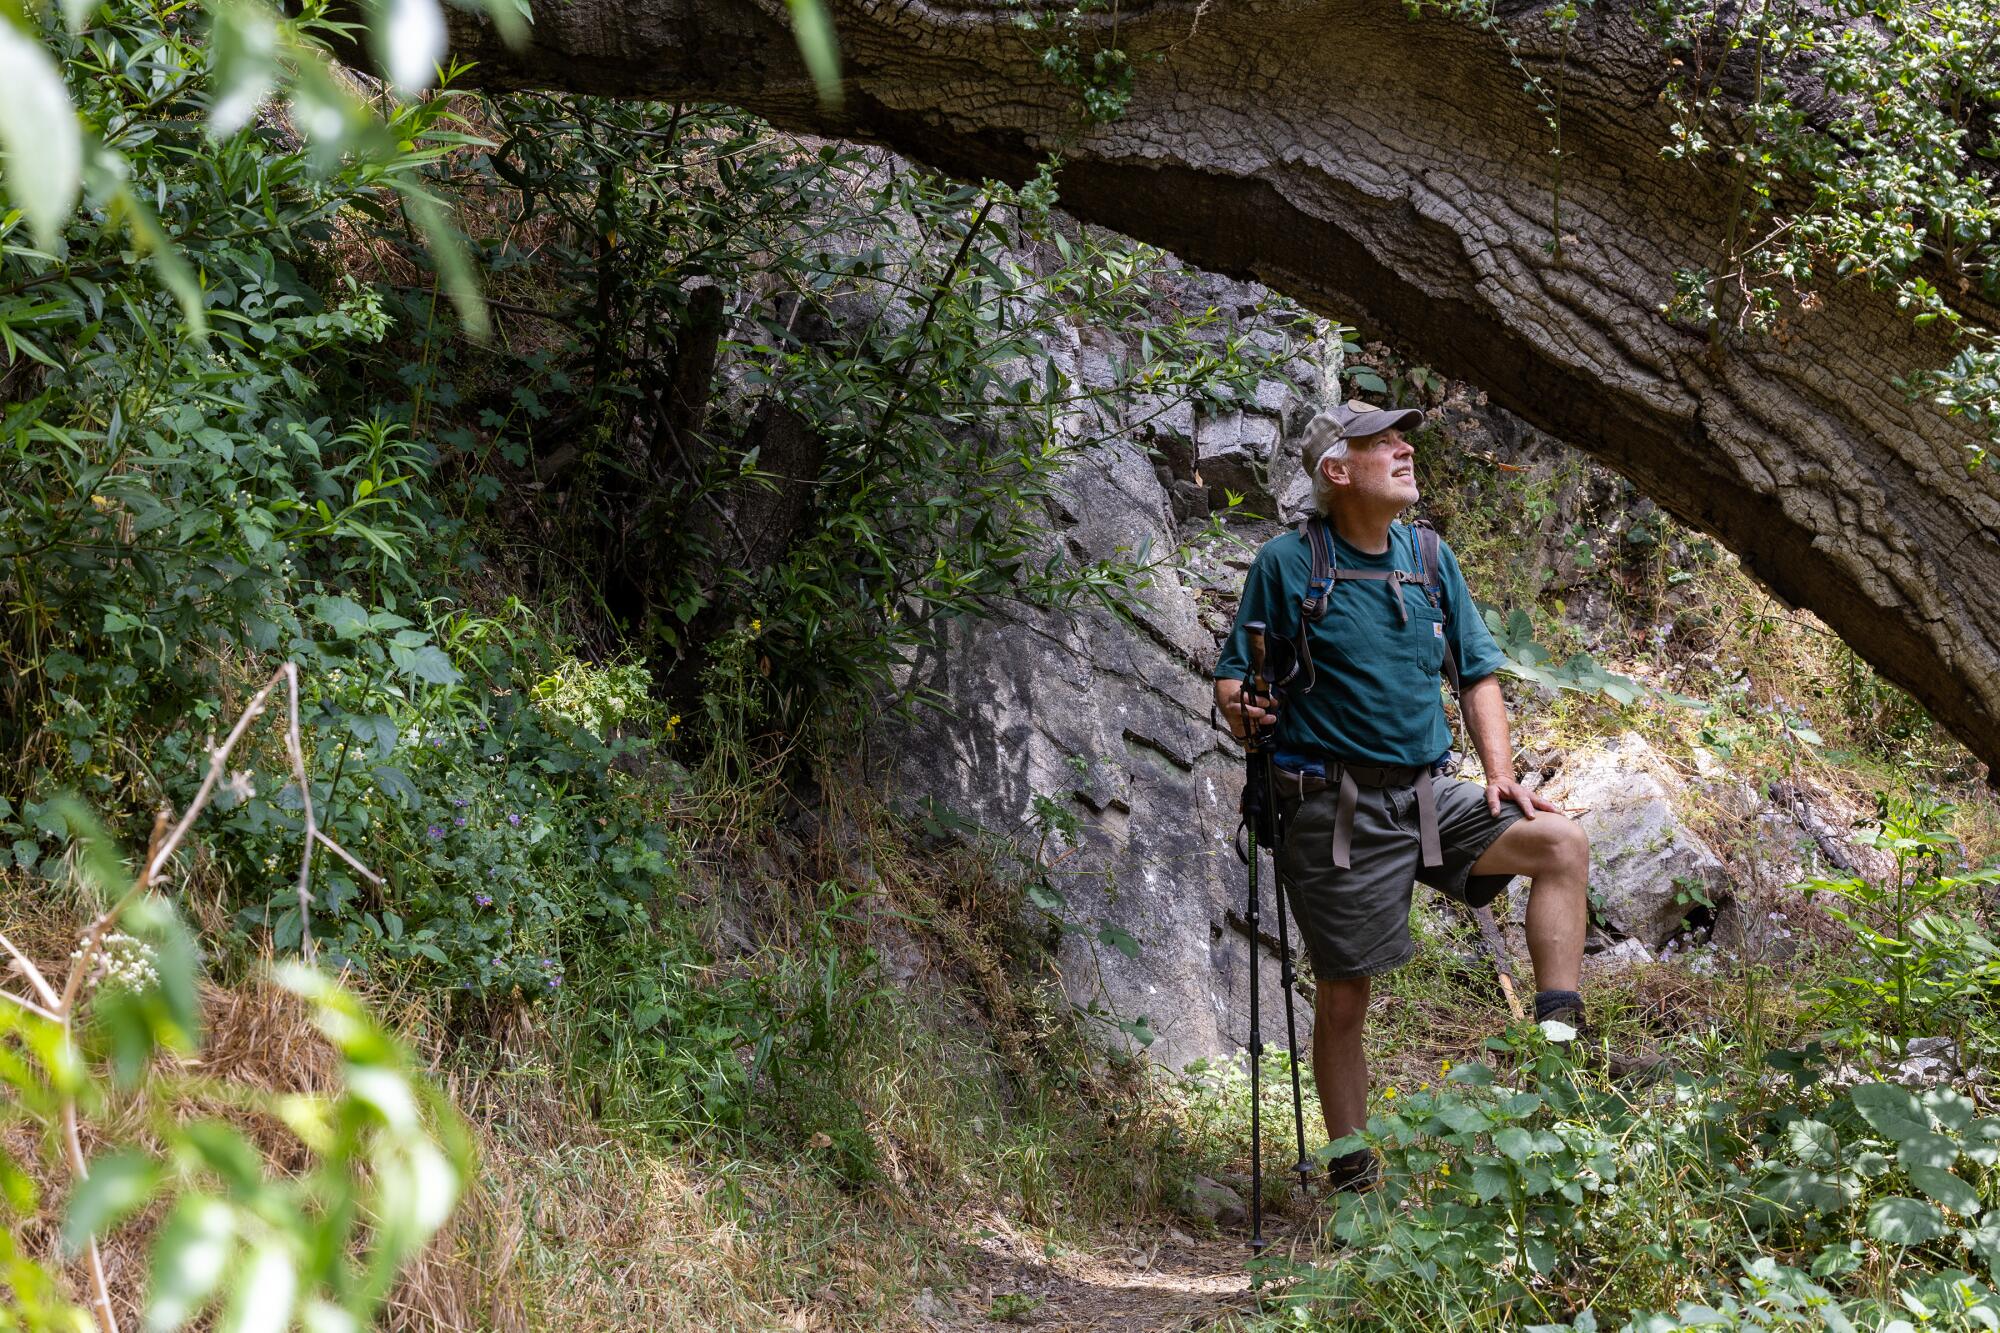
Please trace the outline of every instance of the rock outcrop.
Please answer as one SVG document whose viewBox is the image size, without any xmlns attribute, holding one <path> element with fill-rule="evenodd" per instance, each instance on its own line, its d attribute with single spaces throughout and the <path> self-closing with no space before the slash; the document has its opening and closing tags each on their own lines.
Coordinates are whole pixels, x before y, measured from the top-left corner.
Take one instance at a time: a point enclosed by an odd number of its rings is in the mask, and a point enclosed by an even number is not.
<svg viewBox="0 0 2000 1333">
<path fill-rule="evenodd" d="M 893 779 L 905 792 L 927 794 L 996 832 L 1029 828 L 1037 796 L 1060 802 L 1080 818 L 1080 844 L 1060 857 L 1054 875 L 1070 920 L 1086 927 L 1112 922 L 1138 942 L 1130 959 L 1085 931 L 1066 936 L 1059 956 L 1073 1001 L 1106 1007 L 1124 1022 L 1144 1017 L 1157 1036 L 1150 1054 L 1171 1067 L 1241 1049 L 1248 1036 L 1249 957 L 1245 870 L 1233 847 L 1242 761 L 1240 748 L 1209 721 L 1216 646 L 1256 544 L 1279 529 L 1267 518 L 1232 525 L 1233 536 L 1161 567 L 1128 604 L 1129 620 L 1104 612 L 1010 610 L 995 620 L 958 627 L 942 650 L 914 663 L 920 684 L 953 702 L 953 713 L 928 715 L 894 742 Z M 1124 406 L 1125 428 L 1078 460 L 1065 478 L 1055 539 L 1089 558 L 1178 548 L 1190 494 L 1220 509 L 1229 490 L 1262 514 L 1278 507 L 1302 473 L 1297 432 L 1323 402 L 1340 347 L 1324 327 L 1264 328 L 1258 336 L 1282 340 L 1283 379 L 1262 382 L 1254 400 L 1217 416 L 1137 400 Z M 1258 948 L 1267 1044 L 1283 1040 L 1276 912 L 1266 860 Z M 1202 278 L 1208 302 L 1246 316 L 1268 305 L 1268 294 L 1251 285 Z M 1310 1030 L 1310 1001 L 1300 1000 L 1301 1041 Z M 1081 358 L 1085 374 L 1092 348 L 1058 353 Z"/>
<path fill-rule="evenodd" d="M 1679 779 L 1645 740 L 1629 732 L 1596 749 L 1570 756 L 1543 794 L 1576 816 L 1591 838 L 1591 886 L 1595 916 L 1614 941 L 1634 940 L 1654 952 L 1695 921 L 1712 927 L 1716 910 L 1730 896 L 1730 879 L 1722 860 L 1681 821 L 1675 805 L 1683 795 Z M 1516 892 L 1513 914 L 1518 921 L 1526 894 Z"/>
</svg>

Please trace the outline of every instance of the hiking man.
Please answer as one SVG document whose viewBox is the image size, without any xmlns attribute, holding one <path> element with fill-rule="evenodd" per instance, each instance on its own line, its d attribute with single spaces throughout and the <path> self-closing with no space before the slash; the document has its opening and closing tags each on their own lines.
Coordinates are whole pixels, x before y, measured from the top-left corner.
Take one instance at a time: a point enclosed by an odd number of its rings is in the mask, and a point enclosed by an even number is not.
<svg viewBox="0 0 2000 1333">
<path fill-rule="evenodd" d="M 1319 413 L 1304 429 L 1304 464 L 1313 480 L 1316 517 L 1263 545 L 1249 571 L 1235 624 L 1214 674 L 1216 701 L 1239 740 L 1248 726 L 1276 728 L 1275 786 L 1286 831 L 1278 863 L 1317 983 L 1311 1060 L 1327 1134 L 1334 1141 L 1363 1126 L 1369 1078 L 1362 1037 L 1372 978 L 1407 962 L 1415 949 L 1408 922 L 1415 879 L 1477 908 L 1491 902 L 1516 875 L 1531 878 L 1525 928 L 1537 984 L 1534 1017 L 1583 1024 L 1579 984 L 1587 911 L 1588 840 L 1583 829 L 1516 780 L 1498 669 L 1504 659 L 1483 624 L 1452 553 L 1431 531 L 1395 521 L 1419 498 L 1406 431 L 1424 420 L 1417 409 L 1381 410 L 1359 400 Z M 1258 621 L 1305 653 L 1282 703 L 1245 697 L 1251 663 L 1246 625 Z M 1452 739 L 1438 683 L 1455 668 L 1462 714 L 1487 781 L 1484 787 L 1445 774 Z M 1372 1188 L 1379 1168 L 1371 1151 L 1336 1157 L 1329 1168 L 1336 1189 Z"/>
</svg>

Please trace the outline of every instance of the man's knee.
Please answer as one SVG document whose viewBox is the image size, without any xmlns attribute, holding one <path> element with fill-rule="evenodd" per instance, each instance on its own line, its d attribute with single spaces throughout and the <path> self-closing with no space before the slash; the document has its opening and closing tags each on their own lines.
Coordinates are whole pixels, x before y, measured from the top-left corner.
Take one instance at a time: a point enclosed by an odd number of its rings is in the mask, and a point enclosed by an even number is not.
<svg viewBox="0 0 2000 1333">
<path fill-rule="evenodd" d="M 1538 864 L 1533 874 L 1587 874 L 1589 865 L 1589 835 L 1580 823 L 1567 817 L 1558 815 L 1545 815 L 1529 824 L 1515 826 L 1533 829 L 1538 845 L 1534 859 Z"/>
<path fill-rule="evenodd" d="M 1338 980 L 1316 980 L 1315 1022 L 1333 1031 L 1346 1031 L 1359 1028 L 1365 1020 L 1370 996 L 1370 978 L 1362 977 Z"/>
</svg>

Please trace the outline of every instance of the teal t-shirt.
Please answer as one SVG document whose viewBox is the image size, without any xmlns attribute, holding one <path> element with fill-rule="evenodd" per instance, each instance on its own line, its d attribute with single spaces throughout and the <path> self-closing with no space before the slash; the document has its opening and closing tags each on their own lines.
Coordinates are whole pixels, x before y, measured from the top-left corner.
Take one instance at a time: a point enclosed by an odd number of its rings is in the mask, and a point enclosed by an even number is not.
<svg viewBox="0 0 2000 1333">
<path fill-rule="evenodd" d="M 1439 565 L 1443 607 L 1434 609 L 1420 584 L 1356 579 L 1336 582 L 1323 618 L 1306 629 L 1318 680 L 1310 693 L 1302 693 L 1303 672 L 1287 691 L 1277 728 L 1280 749 L 1313 752 L 1363 763 L 1417 766 L 1434 762 L 1450 750 L 1451 736 L 1440 688 L 1446 633 L 1454 644 L 1463 686 L 1496 672 L 1504 660 L 1480 616 L 1449 546 L 1440 541 Z M 1269 541 L 1259 550 L 1246 581 L 1236 620 L 1215 671 L 1216 678 L 1245 679 L 1249 673 L 1247 622 L 1263 621 L 1271 635 L 1294 640 L 1311 568 L 1310 548 L 1302 532 L 1296 528 Z M 1403 569 L 1416 573 L 1422 568 L 1414 529 L 1399 522 L 1391 527 L 1389 551 L 1367 555 L 1334 537 L 1340 568 Z M 1392 599 L 1399 593 L 1409 614 L 1404 624 Z"/>
</svg>

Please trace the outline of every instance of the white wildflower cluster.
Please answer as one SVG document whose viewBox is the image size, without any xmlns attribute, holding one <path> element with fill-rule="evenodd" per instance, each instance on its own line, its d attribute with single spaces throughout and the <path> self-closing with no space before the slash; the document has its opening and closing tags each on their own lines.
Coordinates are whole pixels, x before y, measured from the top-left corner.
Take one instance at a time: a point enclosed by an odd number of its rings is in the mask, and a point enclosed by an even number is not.
<svg viewBox="0 0 2000 1333">
<path fill-rule="evenodd" d="M 113 932 L 104 936 L 99 944 L 90 985 L 138 991 L 156 983 L 158 979 L 154 953 L 150 945 L 123 932 Z M 82 956 L 80 947 L 71 954 L 73 960 Z"/>
<path fill-rule="evenodd" d="M 649 721 L 651 677 L 642 661 L 607 667 L 595 667 L 572 658 L 564 660 L 555 671 L 535 683 L 530 695 L 544 713 L 552 715 L 605 737 L 625 722 L 643 723 Z"/>
</svg>

